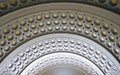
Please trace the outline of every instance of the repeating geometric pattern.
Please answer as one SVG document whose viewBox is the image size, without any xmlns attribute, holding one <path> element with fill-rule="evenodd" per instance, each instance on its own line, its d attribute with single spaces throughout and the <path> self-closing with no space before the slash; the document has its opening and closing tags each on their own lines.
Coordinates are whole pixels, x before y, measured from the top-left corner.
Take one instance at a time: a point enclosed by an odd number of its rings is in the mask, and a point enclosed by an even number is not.
<svg viewBox="0 0 120 75">
<path fill-rule="evenodd" d="M 118 0 L 63 0 L 65 1 L 57 0 L 4 0 L 6 1 L 1 0 L 0 3 L 0 39 L 0 75 L 37 75 L 42 74 L 43 71 L 51 70 L 51 68 L 58 66 L 66 65 L 67 66 L 73 67 L 85 73 L 85 75 L 119 75 L 120 71 L 120 26 L 119 22 L 120 16 L 119 18 L 120 10 L 120 1 Z M 113 13 L 104 9 L 106 9 L 116 12 L 117 14 Z M 49 3 L 50 2 L 58 2 L 54 3 Z M 63 3 L 58 3 L 59 2 L 61 2 Z M 97 7 L 94 6 L 99 6 Z M 28 7 L 26 8 L 23 7 Z"/>
<path fill-rule="evenodd" d="M 63 34 L 57 34 L 54 36 L 54 33 L 45 37 L 42 38 L 44 39 L 37 38 L 39 39 L 36 39 L 37 42 L 32 43 L 32 45 L 29 41 L 30 45 L 26 47 L 28 48 L 23 49 L 21 48 L 22 50 L 18 52 L 10 58 L 14 58 L 15 59 L 11 59 L 7 65 L 4 65 L 5 70 L 1 71 L 1 73 L 8 72 L 12 74 L 13 75 L 20 74 L 23 69 L 27 67 L 30 63 L 33 63 L 33 67 L 29 68 L 27 68 L 31 71 L 27 73 L 25 70 L 25 75 L 32 75 L 36 72 L 39 71 L 37 67 L 40 67 L 41 71 L 44 69 L 44 67 L 49 68 L 45 66 L 49 65 L 49 67 L 51 62 L 52 63 L 51 66 L 57 64 L 63 64 L 68 63 L 66 64 L 71 64 L 76 65 L 74 66 L 79 66 L 79 64 L 80 64 L 84 67 L 86 67 L 82 69 L 88 68 L 86 69 L 86 73 L 88 70 L 88 74 L 93 75 L 99 75 L 99 70 L 98 72 L 93 68 L 92 67 L 89 62 L 93 63 L 100 69 L 102 73 L 106 75 L 112 72 L 113 70 L 115 73 L 119 73 L 119 68 L 117 64 L 115 64 L 115 60 L 110 60 L 112 59 L 103 52 L 100 50 L 102 49 L 100 45 L 98 48 L 97 43 L 94 47 L 91 43 L 90 45 L 91 41 L 85 42 L 85 41 L 79 39 L 83 39 L 83 38 L 70 34 L 69 35 Z M 61 55 L 59 58 L 60 55 L 56 56 L 57 54 L 53 56 L 53 54 L 57 53 L 61 53 L 62 54 L 61 52 L 69 53 L 76 54 L 81 56 L 90 61 L 84 62 L 82 61 L 85 60 L 81 58 L 81 62 L 80 59 L 71 58 L 72 56 L 71 57 L 69 56 L 65 57 L 65 55 Z M 34 60 L 38 60 L 37 59 L 51 54 L 52 56 L 53 57 L 49 58 L 50 56 L 47 57 L 37 63 L 34 63 Z M 39 66 L 35 66 L 35 64 L 37 65 L 41 64 L 41 67 Z M 50 37 L 49 36 L 53 36 L 55 37 L 48 38 Z M 79 63 L 78 65 L 76 64 L 77 63 Z M 39 40 L 41 40 L 41 41 L 37 41 Z M 61 62 L 64 61 L 66 62 Z M 87 41 L 87 39 L 85 40 Z M 68 59 L 66 58 L 68 57 Z M 77 56 L 76 58 L 78 58 Z M 75 63 L 73 63 L 74 61 Z M 69 58 L 70 57 L 70 60 Z M 75 61 L 76 60 L 78 61 Z M 43 66 L 42 65 L 43 63 Z M 88 65 L 90 66 L 87 66 Z M 42 68 L 43 67 L 43 69 Z"/>
<path fill-rule="evenodd" d="M 105 19 L 98 16 L 83 12 L 71 11 L 61 11 L 57 10 L 59 11 L 50 11 L 39 13 L 37 13 L 25 16 L 10 22 L 2 27 L 1 27 L 0 31 L 1 35 L 0 45 L 1 50 L 0 51 L 0 60 L 1 60 L 5 57 L 11 52 L 18 46 L 23 43 L 33 38 L 43 35 L 53 33 L 69 33 L 81 35 L 91 39 L 99 43 L 104 47 L 110 51 L 119 61 L 120 59 L 120 34 L 118 34 L 120 31 L 120 27 L 114 23 L 111 23 L 111 21 Z"/>
<path fill-rule="evenodd" d="M 0 14 L 1 16 L 13 11 L 14 11 L 21 8 L 34 5 L 37 4 L 41 4 L 55 2 L 68 2 L 83 3 L 88 4 L 100 7 L 105 8 L 109 10 L 113 11 L 119 14 L 120 14 L 120 1 L 118 0 L 4 0 L 6 1 L 3 0 L 1 1 L 0 2 Z"/>
</svg>

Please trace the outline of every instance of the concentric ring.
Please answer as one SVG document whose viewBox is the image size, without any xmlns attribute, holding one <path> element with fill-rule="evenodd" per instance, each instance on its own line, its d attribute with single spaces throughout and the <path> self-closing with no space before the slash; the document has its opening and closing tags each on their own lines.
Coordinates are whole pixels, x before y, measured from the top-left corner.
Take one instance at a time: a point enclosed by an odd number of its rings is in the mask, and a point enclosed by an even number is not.
<svg viewBox="0 0 120 75">
<path fill-rule="evenodd" d="M 1 69 L 1 73 L 8 72 L 14 75 L 19 74 L 21 74 L 22 70 L 23 72 L 25 68 L 31 64 L 34 63 L 35 60 L 50 54 L 57 53 L 61 52 L 77 54 L 79 57 L 79 55 L 90 61 L 98 67 L 103 73 L 107 75 L 113 71 L 116 73 L 119 73 L 119 64 L 115 58 L 107 51 L 101 46 L 98 44 L 90 40 L 83 37 L 77 36 L 79 35 L 67 34 L 49 34 L 51 35 L 46 35 L 32 40 L 26 43 L 18 48 L 7 57 L 4 60 L 1 64 L 3 67 Z M 89 66 L 86 67 L 93 67 L 91 66 L 90 66 L 88 62 L 82 62 L 89 65 Z M 54 61 L 54 58 L 53 61 L 51 59 L 52 62 L 49 63 L 53 64 L 51 63 L 53 62 L 56 63 L 57 63 L 57 58 L 55 62 Z M 90 71 L 91 74 L 95 72 L 93 71 L 93 70 L 88 70 L 86 71 Z M 46 57 L 45 61 L 46 63 L 48 61 L 47 58 Z M 61 63 L 58 64 L 62 64 L 62 63 L 61 60 L 64 60 L 62 59 L 60 59 L 60 61 Z M 36 72 L 35 69 L 31 69 L 35 72 Z M 67 63 L 67 59 L 65 59 L 67 64 L 68 62 Z M 5 61 L 9 61 L 9 63 L 7 62 Z M 81 64 L 83 63 L 79 62 L 77 63 L 81 63 Z M 99 72 L 100 71 L 94 71 L 97 72 Z M 45 64 L 43 67 L 46 66 Z M 72 62 L 70 62 L 70 63 L 74 63 Z M 46 64 L 50 65 L 48 63 Z M 83 66 L 82 64 L 81 68 Z M 32 74 L 30 73 L 29 73 L 30 75 Z M 27 73 L 26 70 L 25 72 Z M 72 61 L 71 59 L 70 61 Z M 46 68 L 48 68 L 47 66 Z M 29 67 L 28 69 L 30 69 Z M 64 58 L 64 55 L 63 56 Z M 11 59 L 12 58 L 14 59 Z M 63 63 L 64 65 L 64 62 Z M 3 69 L 4 68 L 6 69 Z"/>
<path fill-rule="evenodd" d="M 0 67 L 1 65 L 0 70 L 1 70 L 0 75 L 32 75 L 41 73 L 41 71 L 44 71 L 44 68 L 50 69 L 49 66 L 55 66 L 61 64 L 65 65 L 78 66 L 78 69 L 82 70 L 84 72 L 89 75 L 107 75 L 116 74 L 116 75 L 120 73 L 120 63 L 119 65 L 120 57 L 120 30 L 119 19 L 120 19 L 119 15 L 103 9 L 84 4 L 72 3 L 50 3 L 48 4 L 42 4 L 22 9 L 5 15 L 0 18 Z M 16 3 L 12 2 L 11 4 L 15 6 Z"/>
</svg>

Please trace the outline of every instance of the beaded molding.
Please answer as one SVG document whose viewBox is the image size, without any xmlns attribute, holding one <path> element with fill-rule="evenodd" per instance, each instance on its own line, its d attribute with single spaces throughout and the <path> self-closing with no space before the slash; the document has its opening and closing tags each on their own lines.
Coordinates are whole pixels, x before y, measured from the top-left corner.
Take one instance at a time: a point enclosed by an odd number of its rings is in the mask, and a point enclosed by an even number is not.
<svg viewBox="0 0 120 75">
<path fill-rule="evenodd" d="M 111 10 L 119 14 L 120 14 L 120 1 L 118 0 L 51 0 L 53 1 L 49 0 L 44 0 L 46 1 L 42 0 L 8 0 L 4 1 L 0 1 L 0 14 L 1 16 L 8 13 L 18 9 L 32 5 L 44 3 L 55 2 L 74 2 L 81 3 L 85 3 L 97 6 Z"/>
<path fill-rule="evenodd" d="M 111 58 L 115 58 L 113 57 L 106 53 L 110 53 L 103 50 L 103 51 L 100 49 L 104 49 L 99 45 L 97 43 L 95 47 L 94 44 L 96 43 L 92 42 L 91 44 L 91 40 L 87 39 L 83 37 L 77 36 L 79 35 L 67 34 L 59 34 L 53 35 L 55 34 L 51 34 L 49 35 L 45 35 L 45 37 L 39 37 L 33 40 L 33 42 L 32 44 L 30 40 L 27 44 L 28 46 L 20 47 L 17 52 L 17 50 L 13 51 L 17 53 L 13 53 L 12 51 L 11 55 L 13 55 L 12 57 L 8 58 L 6 58 L 11 60 L 6 60 L 10 62 L 5 62 L 8 64 L 6 64 L 3 62 L 1 70 L 0 74 L 4 74 L 4 72 L 11 73 L 13 75 L 15 75 L 20 74 L 23 69 L 28 65 L 36 60 L 36 59 L 41 58 L 47 55 L 51 54 L 51 55 L 55 53 L 64 52 L 76 54 L 81 56 L 95 64 L 105 75 L 108 75 L 114 72 L 114 74 L 118 74 L 120 72 L 119 68 L 119 64 L 118 66 L 116 62 L 117 61 Z M 88 63 L 89 64 L 88 62 L 84 62 L 84 63 Z M 35 72 L 37 71 L 32 70 Z M 51 39 L 50 37 L 51 35 Z M 13 58 L 11 59 L 9 58 Z M 57 63 L 56 61 L 55 63 Z M 46 66 L 45 64 L 44 66 Z M 29 42 L 29 45 L 28 44 Z M 47 59 L 46 60 L 47 62 Z"/>
<path fill-rule="evenodd" d="M 1 61 L 11 52 L 20 45 L 29 40 L 42 35 L 53 33 L 70 33 L 79 35 L 84 36 L 93 40 L 97 42 L 107 49 L 108 50 L 120 61 L 120 33 L 120 29 L 119 25 L 117 25 L 108 20 L 102 18 L 98 16 L 94 15 L 84 12 L 73 11 L 67 10 L 59 10 L 55 11 L 47 11 L 24 16 L 24 17 L 19 18 L 5 25 L 0 28 L 0 50 L 0 59 Z"/>
<path fill-rule="evenodd" d="M 94 66 L 87 63 L 84 63 L 85 61 L 84 62 L 82 57 L 81 59 L 79 55 L 78 57 L 73 55 L 74 54 L 62 53 L 55 53 L 57 54 L 52 54 L 52 56 L 50 55 L 48 55 L 49 57 L 41 59 L 42 60 L 38 59 L 40 61 L 36 61 L 29 66 L 28 66 L 26 70 L 23 70 L 25 71 L 20 74 L 23 75 L 34 75 L 32 74 L 38 75 L 43 71 L 44 71 L 50 67 L 51 65 L 51 67 L 55 67 L 57 65 L 62 65 L 60 64 L 64 65 L 73 66 L 79 69 L 84 71 L 85 72 L 87 73 L 85 74 L 94 75 L 100 75 L 98 74 L 103 75 L 104 75 L 101 71 L 97 70 L 99 69 L 95 67 L 95 64 Z M 32 65 L 35 64 L 37 65 Z M 82 62 L 81 60 L 82 58 Z M 88 62 L 87 60 L 86 62 Z"/>
</svg>

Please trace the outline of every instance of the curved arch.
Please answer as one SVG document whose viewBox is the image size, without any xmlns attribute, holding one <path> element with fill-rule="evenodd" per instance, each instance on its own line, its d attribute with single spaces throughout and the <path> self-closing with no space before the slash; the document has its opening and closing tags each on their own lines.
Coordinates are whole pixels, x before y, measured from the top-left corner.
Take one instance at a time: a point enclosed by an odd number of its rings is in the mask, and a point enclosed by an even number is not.
<svg viewBox="0 0 120 75">
<path fill-rule="evenodd" d="M 1 1 L 0 4 L 0 16 L 2 16 L 9 13 L 10 12 L 15 11 L 15 10 L 30 6 L 40 4 L 50 3 L 55 2 L 71 2 L 74 3 L 72 2 L 76 3 L 80 3 L 89 4 L 95 6 L 96 6 L 110 10 L 115 12 L 119 14 L 120 14 L 120 1 L 118 0 L 43 0 L 45 1 L 41 0 L 8 0 L 4 1 Z"/>
</svg>

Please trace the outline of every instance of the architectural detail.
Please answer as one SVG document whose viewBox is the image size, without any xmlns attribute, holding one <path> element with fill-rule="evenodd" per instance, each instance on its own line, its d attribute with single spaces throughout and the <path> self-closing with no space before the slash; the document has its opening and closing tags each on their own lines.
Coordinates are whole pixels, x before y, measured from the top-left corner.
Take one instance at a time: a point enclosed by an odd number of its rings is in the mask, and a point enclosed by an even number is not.
<svg viewBox="0 0 120 75">
<path fill-rule="evenodd" d="M 98 68 L 102 71 L 101 72 L 97 71 L 99 72 L 95 71 L 97 69 L 93 68 L 92 69 L 94 69 L 93 72 L 88 72 L 91 71 L 91 69 L 89 71 L 87 68 L 88 74 L 93 75 L 93 74 L 97 75 L 101 73 L 106 74 L 104 75 L 109 75 L 109 73 L 113 70 L 117 72 L 115 73 L 119 73 L 119 64 L 118 64 L 116 59 L 113 59 L 112 55 L 107 51 L 104 52 L 105 49 L 101 46 L 96 43 L 95 43 L 90 40 L 83 37 L 77 36 L 79 35 L 67 34 L 49 34 L 51 35 L 46 35 L 42 37 L 37 38 L 26 43 L 27 46 L 24 47 L 20 46 L 17 51 L 16 49 L 13 53 L 9 54 L 13 57 L 7 57 L 6 61 L 7 60 L 10 59 L 8 66 L 4 63 L 2 64 L 3 66 L 6 69 L 0 72 L 4 72 L 5 70 L 9 71 L 12 75 L 20 74 L 23 69 L 29 65 L 27 64 L 33 63 L 33 70 L 32 67 L 28 67 L 28 70 L 23 71 L 23 74 L 28 75 L 28 74 L 32 75 L 34 74 L 30 73 L 26 74 L 27 72 L 25 71 L 32 70 L 29 72 L 33 71 L 33 73 L 35 72 L 39 73 L 37 72 L 38 68 L 36 67 L 40 67 L 41 71 L 42 70 L 42 66 L 44 69 L 44 67 L 49 68 L 45 66 L 48 64 L 50 66 L 49 62 L 50 64 L 51 62 L 51 66 L 57 64 L 62 64 L 64 65 L 65 63 L 77 66 L 73 63 L 79 63 L 78 65 L 78 67 L 80 63 L 83 67 L 92 67 L 90 66 L 86 66 L 86 64 L 89 65 L 90 63 L 94 63 L 96 66 Z M 72 55 L 68 57 L 72 57 L 70 59 L 66 57 L 67 54 L 64 55 L 64 52 L 67 53 L 73 54 L 73 56 Z M 74 55 L 76 55 L 84 57 L 85 58 L 75 59 L 74 59 Z M 88 61 L 82 61 L 85 59 L 90 60 Z M 75 60 L 79 60 L 82 59 L 81 61 L 75 61 Z M 52 56 L 50 55 L 54 56 L 52 58 L 48 58 Z M 40 59 L 38 58 L 42 58 L 43 56 L 43 59 L 38 60 Z M 38 61 L 34 63 L 34 60 Z M 75 57 L 75 58 L 79 58 L 80 57 Z M 61 57 L 58 56 L 62 56 L 62 60 Z M 66 61 L 70 61 L 71 62 L 68 62 Z M 96 44 L 96 46 L 93 45 Z M 57 54 L 61 53 L 60 54 L 60 55 Z M 111 56 L 111 58 L 108 57 Z M 44 58 L 45 56 L 47 58 Z M 41 66 L 38 65 L 41 64 Z M 15 58 L 13 59 L 10 58 Z M 65 61 L 65 62 L 61 62 L 64 61 Z M 37 66 L 34 65 L 36 64 Z M 45 63 L 44 61 L 45 59 Z M 39 40 L 41 41 L 38 41 Z M 86 41 L 83 41 L 84 40 Z M 28 48 L 25 48 L 26 47 Z M 45 64 L 46 62 L 46 65 Z M 43 66 L 42 65 L 43 63 Z"/>
<path fill-rule="evenodd" d="M 30 6 L 35 5 L 39 4 L 38 3 L 42 4 L 41 3 L 43 4 L 53 2 L 62 2 L 60 1 L 65 2 L 69 2 L 80 3 L 84 3 L 96 6 L 105 8 L 109 10 L 113 11 L 119 14 L 120 14 L 120 1 L 118 0 L 9 0 L 3 1 L 5 0 L 1 1 L 0 2 L 0 16 L 4 15 L 8 13 L 16 10 L 21 8 Z"/>
<path fill-rule="evenodd" d="M 1 59 L 7 56 L 11 51 L 21 44 L 30 39 L 33 38 L 43 35 L 53 33 L 63 32 L 66 33 L 72 33 L 80 35 L 82 35 L 95 41 L 98 42 L 106 48 L 119 60 L 120 56 L 120 51 L 117 49 L 120 49 L 120 43 L 119 45 L 120 40 L 119 36 L 120 36 L 118 33 L 120 32 L 120 28 L 116 23 L 112 23 L 108 20 L 101 18 L 98 16 L 83 12 L 80 12 L 68 10 L 69 11 L 59 10 L 61 11 L 57 10 L 59 11 L 54 11 L 48 12 L 48 11 L 40 13 L 36 13 L 31 15 L 28 15 L 17 20 L 17 19 L 7 24 L 2 27 L 1 28 L 1 38 L 0 43 L 2 51 L 1 52 L 0 51 L 1 55 L 0 59 L 3 60 Z"/>
<path fill-rule="evenodd" d="M 69 0 L 59 1 L 53 0 L 47 1 L 49 0 L 4 0 L 6 1 L 1 0 L 0 3 L 0 59 L 0 75 L 49 75 L 60 75 L 57 73 L 62 73 L 68 75 L 120 75 L 120 13 L 120 0 L 73 0 L 75 1 Z M 105 8 L 99 8 L 103 6 Z"/>
</svg>

